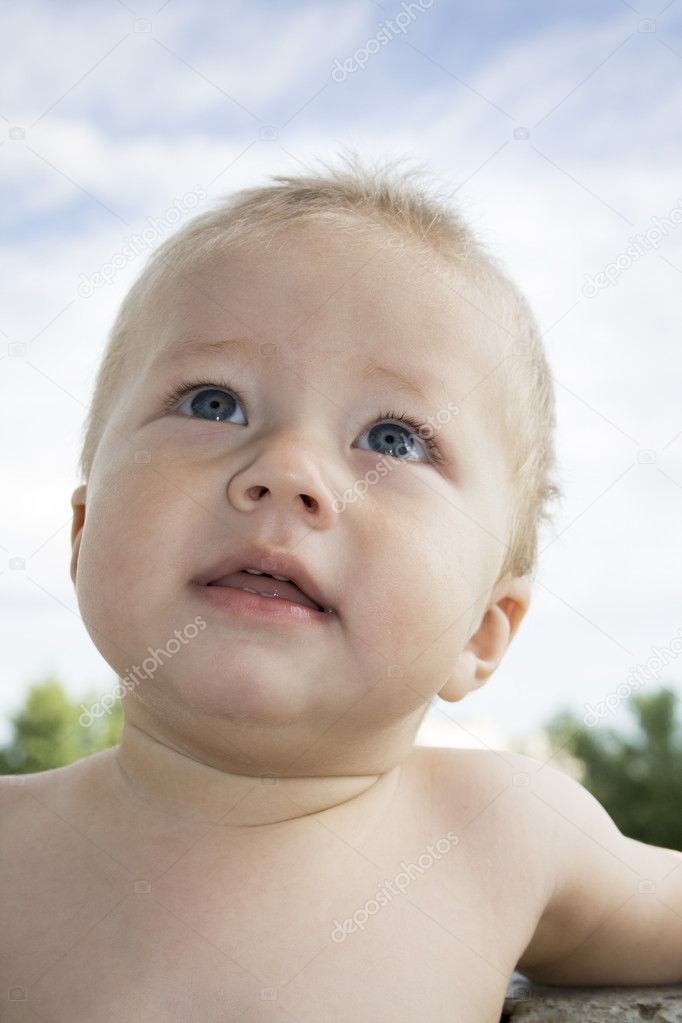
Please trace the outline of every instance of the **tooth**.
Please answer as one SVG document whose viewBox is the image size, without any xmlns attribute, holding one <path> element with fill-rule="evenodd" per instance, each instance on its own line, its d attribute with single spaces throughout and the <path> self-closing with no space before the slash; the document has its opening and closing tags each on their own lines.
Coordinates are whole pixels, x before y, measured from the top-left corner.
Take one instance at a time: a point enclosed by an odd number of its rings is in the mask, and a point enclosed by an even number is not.
<svg viewBox="0 0 682 1023">
<path fill-rule="evenodd" d="M 273 593 L 269 593 L 255 590 L 255 589 L 248 587 L 240 587 L 245 591 L 253 593 L 262 596 L 276 598 L 277 594 Z"/>
<path fill-rule="evenodd" d="M 276 575 L 271 576 L 280 581 L 291 581 L 286 577 Z"/>
<path fill-rule="evenodd" d="M 244 571 L 251 574 L 260 575 L 262 575 L 266 573 L 264 573 L 260 571 L 248 568 L 247 567 Z"/>
</svg>

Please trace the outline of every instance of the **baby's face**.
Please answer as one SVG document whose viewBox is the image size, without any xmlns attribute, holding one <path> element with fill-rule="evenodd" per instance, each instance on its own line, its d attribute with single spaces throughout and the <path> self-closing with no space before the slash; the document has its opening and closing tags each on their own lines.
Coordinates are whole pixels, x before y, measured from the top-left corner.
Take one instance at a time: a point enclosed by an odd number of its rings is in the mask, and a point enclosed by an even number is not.
<svg viewBox="0 0 682 1023">
<path fill-rule="evenodd" d="M 498 402 L 499 374 L 492 373 L 508 340 L 479 307 L 483 301 L 466 281 L 420 268 L 410 252 L 378 240 L 344 238 L 324 227 L 299 225 L 270 245 L 241 248 L 171 284 L 153 315 L 98 451 L 87 490 L 85 524 L 78 553 L 77 593 L 83 618 L 98 649 L 122 678 L 170 641 L 171 655 L 162 656 L 124 701 L 127 713 L 141 700 L 149 714 L 201 742 L 263 755 L 274 741 L 289 759 L 314 745 L 326 762 L 348 769 L 355 751 L 381 733 L 412 734 L 427 700 L 442 690 L 465 648 L 502 564 L 512 502 Z M 292 552 L 304 565 L 335 614 L 286 626 L 245 618 L 207 601 L 196 580 L 235 551 L 253 544 Z M 402 412 L 431 427 L 422 437 L 395 417 Z M 170 388 L 188 383 L 193 389 L 166 408 Z M 194 347 L 202 341 L 226 343 L 210 351 Z M 368 359 L 386 371 L 367 372 Z M 207 626 L 186 628 L 200 616 Z"/>
</svg>

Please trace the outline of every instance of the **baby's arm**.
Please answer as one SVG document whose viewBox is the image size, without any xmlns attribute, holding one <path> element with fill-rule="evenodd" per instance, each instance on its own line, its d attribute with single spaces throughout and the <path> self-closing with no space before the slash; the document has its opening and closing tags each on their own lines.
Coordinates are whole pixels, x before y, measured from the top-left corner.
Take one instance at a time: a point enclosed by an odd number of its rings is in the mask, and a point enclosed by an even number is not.
<svg viewBox="0 0 682 1023">
<path fill-rule="evenodd" d="M 527 791 L 539 800 L 546 812 L 537 815 L 552 828 L 550 847 L 553 851 L 552 876 L 555 884 L 534 934 L 518 965 L 519 971 L 538 983 L 557 985 L 637 985 L 682 983 L 682 852 L 649 845 L 624 836 L 603 807 L 583 786 L 566 774 L 524 756 L 524 770 L 532 775 Z"/>
</svg>

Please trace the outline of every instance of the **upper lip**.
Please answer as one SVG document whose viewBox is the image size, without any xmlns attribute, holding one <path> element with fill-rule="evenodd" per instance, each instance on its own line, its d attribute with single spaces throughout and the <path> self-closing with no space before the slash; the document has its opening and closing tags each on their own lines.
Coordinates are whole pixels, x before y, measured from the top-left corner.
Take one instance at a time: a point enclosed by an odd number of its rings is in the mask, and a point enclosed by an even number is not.
<svg viewBox="0 0 682 1023">
<path fill-rule="evenodd" d="M 207 585 L 229 574 L 251 568 L 270 575 L 284 576 L 293 583 L 324 610 L 335 610 L 331 605 L 327 596 L 323 594 L 316 581 L 301 561 L 288 552 L 256 547 L 246 547 L 232 553 L 193 580 L 198 584 Z"/>
</svg>

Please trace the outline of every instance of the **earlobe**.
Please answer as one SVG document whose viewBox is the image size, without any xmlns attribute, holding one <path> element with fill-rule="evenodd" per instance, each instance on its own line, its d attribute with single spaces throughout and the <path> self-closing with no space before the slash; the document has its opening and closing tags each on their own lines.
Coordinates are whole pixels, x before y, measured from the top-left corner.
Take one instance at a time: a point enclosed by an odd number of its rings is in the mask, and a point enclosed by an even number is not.
<svg viewBox="0 0 682 1023">
<path fill-rule="evenodd" d="M 530 604 L 531 590 L 528 580 L 519 576 L 506 580 L 493 590 L 490 601 L 478 627 L 461 653 L 450 677 L 439 693 L 442 699 L 451 702 L 459 701 L 470 691 L 482 685 L 497 668 L 513 638 Z"/>
<path fill-rule="evenodd" d="M 74 587 L 76 583 L 77 563 L 85 518 L 87 485 L 83 484 L 76 488 L 72 494 L 71 501 L 73 512 L 71 535 L 72 552 L 71 556 L 70 573 Z"/>
</svg>

